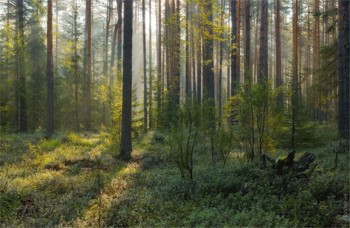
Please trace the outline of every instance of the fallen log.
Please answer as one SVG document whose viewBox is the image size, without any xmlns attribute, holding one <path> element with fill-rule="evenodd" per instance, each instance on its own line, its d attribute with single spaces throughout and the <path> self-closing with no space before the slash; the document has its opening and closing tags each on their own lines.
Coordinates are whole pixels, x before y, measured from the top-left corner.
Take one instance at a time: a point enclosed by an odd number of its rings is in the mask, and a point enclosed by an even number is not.
<svg viewBox="0 0 350 228">
<path fill-rule="evenodd" d="M 266 164 L 266 160 L 267 161 L 272 164 L 272 167 L 276 170 L 278 174 L 281 174 L 285 172 L 285 171 L 292 170 L 295 174 L 299 175 L 311 168 L 315 168 L 315 166 L 311 167 L 309 166 L 315 161 L 316 157 L 315 154 L 307 152 L 302 155 L 297 161 L 293 160 L 295 159 L 295 151 L 292 151 L 285 157 L 275 159 L 267 154 L 263 154 L 262 156 L 264 164 Z"/>
</svg>

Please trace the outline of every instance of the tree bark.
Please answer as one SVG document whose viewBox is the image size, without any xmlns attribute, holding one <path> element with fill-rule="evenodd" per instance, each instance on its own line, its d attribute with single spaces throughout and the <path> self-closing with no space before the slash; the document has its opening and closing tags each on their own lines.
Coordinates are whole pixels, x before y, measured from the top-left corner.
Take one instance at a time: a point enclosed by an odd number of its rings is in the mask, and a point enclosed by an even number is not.
<svg viewBox="0 0 350 228">
<path fill-rule="evenodd" d="M 292 138 L 291 140 L 292 148 L 295 149 L 295 139 L 296 119 L 298 107 L 298 29 L 298 11 L 299 5 L 298 0 L 294 0 L 294 4 L 293 25 L 293 66 L 292 73 L 293 71 L 292 82 L 292 94 L 293 92 L 292 99 Z"/>
<path fill-rule="evenodd" d="M 149 128 L 153 128 L 154 123 L 153 122 L 153 80 L 152 76 L 153 72 L 152 51 L 152 22 L 151 18 L 152 14 L 152 8 L 151 6 L 152 0 L 149 0 L 149 70 L 148 68 L 149 72 Z"/>
<path fill-rule="evenodd" d="M 146 50 L 146 46 L 145 21 L 145 0 L 142 0 L 142 33 L 143 51 L 143 68 L 144 86 L 144 98 L 143 96 L 144 102 L 144 125 L 144 131 L 147 132 L 148 126 L 148 112 L 147 108 L 148 108 L 147 102 L 148 104 L 147 87 L 147 69 Z"/>
<path fill-rule="evenodd" d="M 203 3 L 206 16 L 206 21 L 205 28 L 206 34 L 203 38 L 203 64 L 204 62 L 203 71 L 203 94 L 205 98 L 214 100 L 214 69 L 213 58 L 213 40 L 211 36 L 213 35 L 213 10 L 212 1 L 210 0 L 208 1 L 204 1 Z"/>
<path fill-rule="evenodd" d="M 186 12 L 185 31 L 185 53 L 186 57 L 185 64 L 185 73 L 186 83 L 185 87 L 186 93 L 186 98 L 189 99 L 190 99 L 191 95 L 191 77 L 190 58 L 190 52 L 189 33 L 189 19 L 190 21 L 189 14 L 189 1 L 187 1 L 186 4 Z"/>
<path fill-rule="evenodd" d="M 258 73 L 257 77 L 259 82 L 266 81 L 268 78 L 268 4 L 267 0 L 262 0 L 261 3 L 261 13 L 260 40 L 259 61 Z"/>
<path fill-rule="evenodd" d="M 235 46 L 233 47 L 235 48 L 231 50 L 231 94 L 229 95 L 233 96 L 237 94 L 236 90 L 240 80 L 239 77 L 239 69 L 238 61 L 239 57 L 236 56 L 239 55 L 237 41 L 237 33 L 239 33 L 239 19 L 237 15 L 237 0 L 231 0 L 231 22 L 232 26 L 231 33 L 231 47 Z"/>
<path fill-rule="evenodd" d="M 48 0 L 47 21 L 47 108 L 46 135 L 47 137 L 51 137 L 54 131 L 54 85 L 53 64 L 53 47 L 52 26 L 52 0 Z"/>
<path fill-rule="evenodd" d="M 28 130 L 27 119 L 27 113 L 26 90 L 25 64 L 24 40 L 24 4 L 23 0 L 18 0 L 17 5 L 17 40 L 16 44 L 17 60 L 16 62 L 17 66 L 17 105 L 17 130 L 21 132 L 25 132 Z"/>
<path fill-rule="evenodd" d="M 338 127 L 339 135 L 342 139 L 349 140 L 350 137 L 349 132 L 349 98 L 349 76 L 350 72 L 349 65 L 349 46 L 350 46 L 349 42 L 350 38 L 349 35 L 349 20 L 350 2 L 347 0 L 339 0 L 338 3 L 339 10 L 338 35 L 338 92 L 339 90 L 338 99 L 338 103 L 339 107 L 338 114 Z"/>
<path fill-rule="evenodd" d="M 244 23 L 245 29 L 245 37 L 244 57 L 245 59 L 244 66 L 245 81 L 252 81 L 250 70 L 250 68 L 249 70 L 251 64 L 250 61 L 250 0 L 246 0 L 245 3 L 245 25 Z"/>
<path fill-rule="evenodd" d="M 280 12 L 281 14 L 281 0 L 275 0 L 275 29 L 276 49 L 276 73 L 275 71 L 276 77 L 276 88 L 283 86 L 282 74 L 281 55 L 281 27 L 280 23 L 281 19 Z M 280 111 L 283 109 L 284 104 L 283 99 L 284 101 L 283 95 L 284 94 L 280 93 L 277 98 L 277 106 Z"/>
<path fill-rule="evenodd" d="M 86 16 L 85 21 L 86 19 L 85 26 L 85 43 L 84 47 L 85 51 L 84 60 L 84 84 L 85 112 L 85 116 L 84 114 L 85 119 L 84 123 L 85 127 L 85 130 L 91 130 L 91 72 L 92 68 L 91 61 L 91 25 L 92 15 L 91 0 L 87 0 L 86 3 Z"/>
<path fill-rule="evenodd" d="M 161 27 L 162 23 L 162 15 L 161 0 L 158 0 L 158 27 L 157 46 L 157 84 L 156 82 L 157 88 L 157 107 L 158 115 L 157 120 L 161 119 L 160 118 L 162 92 L 161 87 L 162 89 L 162 66 L 161 49 L 162 31 Z"/>
<path fill-rule="evenodd" d="M 117 22 L 118 26 L 117 43 L 117 69 L 118 75 L 122 73 L 122 34 L 123 34 L 122 30 L 122 26 L 123 22 L 122 19 L 122 14 L 123 0 L 117 0 L 118 2 L 117 12 L 118 16 L 118 20 Z"/>
<path fill-rule="evenodd" d="M 133 0 L 124 0 L 124 41 L 123 64 L 123 92 L 122 103 L 122 124 L 120 153 L 120 157 L 124 160 L 130 160 L 131 156 L 132 146 L 131 129 L 132 99 L 132 56 L 133 42 L 132 44 L 133 36 Z"/>
</svg>

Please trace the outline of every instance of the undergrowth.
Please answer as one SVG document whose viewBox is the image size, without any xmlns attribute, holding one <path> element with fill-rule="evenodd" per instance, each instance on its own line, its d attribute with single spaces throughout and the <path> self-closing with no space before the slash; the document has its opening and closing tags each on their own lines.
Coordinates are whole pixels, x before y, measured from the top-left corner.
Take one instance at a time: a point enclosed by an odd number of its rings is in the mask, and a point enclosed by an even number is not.
<svg viewBox="0 0 350 228">
<path fill-rule="evenodd" d="M 51 139 L 45 139 L 40 135 L 4 135 L 0 140 L 0 224 L 4 227 L 45 227 L 58 226 L 62 227 L 137 226 L 160 226 L 164 227 L 175 226 L 258 226 L 262 227 L 277 226 L 340 226 L 347 227 L 349 212 L 349 151 L 340 151 L 337 169 L 334 170 L 334 153 L 337 143 L 330 142 L 321 147 L 306 148 L 302 150 L 315 152 L 317 167 L 309 178 L 297 178 L 291 173 L 279 175 L 271 168 L 265 168 L 254 162 L 248 164 L 240 155 L 239 151 L 229 153 L 224 165 L 220 163 L 211 165 L 210 152 L 205 151 L 206 147 L 200 146 L 194 156 L 193 179 L 183 177 L 167 146 L 169 134 L 157 132 L 150 132 L 137 139 L 132 158 L 129 164 L 115 159 L 116 151 L 112 150 L 113 144 L 109 135 L 105 133 L 95 134 L 60 134 Z M 278 150 L 276 156 L 283 156 L 287 151 Z M 305 151 L 297 151 L 298 157 Z"/>
</svg>

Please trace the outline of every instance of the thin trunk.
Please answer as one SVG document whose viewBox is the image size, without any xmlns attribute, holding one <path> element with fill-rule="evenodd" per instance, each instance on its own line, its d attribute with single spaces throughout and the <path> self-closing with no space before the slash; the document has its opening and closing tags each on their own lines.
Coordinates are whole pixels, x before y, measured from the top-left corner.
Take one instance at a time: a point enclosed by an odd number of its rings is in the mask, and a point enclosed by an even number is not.
<svg viewBox="0 0 350 228">
<path fill-rule="evenodd" d="M 54 65 L 55 63 L 55 68 L 54 72 L 58 74 L 58 63 L 59 63 L 58 59 L 59 53 L 58 48 L 59 50 L 58 45 L 58 37 L 59 39 L 58 35 L 59 15 L 58 16 L 59 9 L 58 4 L 58 0 L 56 0 L 55 3 L 56 8 L 55 11 L 56 20 L 55 39 L 55 49 L 56 47 L 55 54 L 55 58 Z"/>
<path fill-rule="evenodd" d="M 118 2 L 117 12 L 118 16 L 118 20 L 117 22 L 118 26 L 117 43 L 117 75 L 121 75 L 122 71 L 122 33 L 123 35 L 122 26 L 123 22 L 122 13 L 123 0 L 117 0 Z"/>
<path fill-rule="evenodd" d="M 152 53 L 152 19 L 151 21 L 152 15 L 152 8 L 151 6 L 152 0 L 149 0 L 149 128 L 153 128 L 153 86 L 153 77 L 152 79 L 153 72 Z"/>
<path fill-rule="evenodd" d="M 148 111 L 147 109 L 148 107 L 147 102 L 148 104 L 147 87 L 147 71 L 146 48 L 146 38 L 145 29 L 146 31 L 145 24 L 145 0 L 142 0 L 142 31 L 143 49 L 143 67 L 144 85 L 144 98 L 143 96 L 144 102 L 144 131 L 147 132 L 148 126 Z"/>
<path fill-rule="evenodd" d="M 24 4 L 23 0 L 18 0 L 17 5 L 17 18 L 18 22 L 17 29 L 17 42 L 16 46 L 17 62 L 16 60 L 17 68 L 17 124 L 17 130 L 21 132 L 25 132 L 28 130 L 27 121 L 27 113 L 26 90 L 25 64 L 24 39 Z"/>
<path fill-rule="evenodd" d="M 161 101 L 161 97 L 162 89 L 161 91 L 162 85 L 162 67 L 161 48 L 162 30 L 161 31 L 162 16 L 161 11 L 162 13 L 161 4 L 161 0 L 158 0 L 158 27 L 157 46 L 157 90 L 157 104 L 158 120 L 160 119 Z"/>
<path fill-rule="evenodd" d="M 222 71 L 223 65 L 223 34 L 221 34 L 221 39 L 222 39 L 219 43 L 219 62 L 218 89 L 218 101 L 219 117 L 218 115 L 219 121 L 219 126 L 221 126 L 222 112 L 222 79 L 223 75 Z M 220 28 L 223 28 L 224 24 L 224 20 L 223 18 L 224 14 L 225 0 L 222 0 L 221 3 L 221 7 L 222 9 L 220 17 Z"/>
<path fill-rule="evenodd" d="M 281 15 L 280 17 L 281 9 L 281 1 L 279 0 L 275 0 L 275 27 L 276 50 L 276 73 L 275 71 L 276 79 L 276 88 L 280 88 L 283 84 L 282 75 L 281 56 L 281 32 L 280 34 L 281 27 L 280 23 Z M 284 104 L 283 99 L 284 101 L 283 95 L 284 94 L 280 93 L 277 98 L 277 106 L 280 111 L 283 109 Z"/>
<path fill-rule="evenodd" d="M 251 64 L 250 59 L 250 0 L 246 0 L 245 3 L 245 25 L 244 23 L 245 29 L 245 47 L 244 54 L 245 60 L 244 64 L 245 68 L 245 81 L 249 81 L 252 82 L 251 74 L 249 69 L 250 69 Z"/>
<path fill-rule="evenodd" d="M 259 55 L 259 33 L 258 35 L 259 27 L 259 20 L 261 20 L 261 18 L 259 18 L 260 13 L 261 9 L 258 7 L 258 3 L 257 5 L 257 12 L 255 24 L 255 35 L 254 40 L 255 38 L 254 47 L 254 60 L 252 63 L 252 78 L 253 83 L 255 82 L 258 77 L 258 73 Z"/>
<path fill-rule="evenodd" d="M 91 12 L 91 0 L 87 0 L 86 3 L 85 34 L 84 55 L 84 91 L 85 107 L 84 120 L 85 130 L 91 130 L 91 69 L 91 21 L 92 17 Z"/>
<path fill-rule="evenodd" d="M 259 83 L 260 82 L 268 80 L 268 4 L 267 0 L 262 0 L 261 3 L 261 15 L 260 38 L 259 63 L 258 72 L 257 76 L 258 78 Z"/>
<path fill-rule="evenodd" d="M 298 32 L 298 10 L 299 6 L 298 4 L 298 0 L 294 0 L 294 4 L 293 25 L 293 69 L 292 88 L 293 92 L 292 99 L 292 137 L 291 142 L 293 150 L 295 150 L 295 139 L 296 119 L 298 107 Z"/>
<path fill-rule="evenodd" d="M 213 29 L 212 25 L 213 21 L 213 9 L 212 2 L 210 1 L 205 1 L 203 2 L 204 6 L 204 9 L 208 17 L 204 20 L 207 20 L 205 27 L 205 35 L 203 38 L 203 60 L 204 64 L 203 69 L 203 90 L 204 96 L 205 98 L 214 100 L 214 73 L 213 68 L 214 70 L 213 57 L 213 40 L 211 37 L 213 34 Z"/>
<path fill-rule="evenodd" d="M 52 26 L 52 0 L 48 0 L 47 21 L 47 112 L 46 133 L 47 137 L 51 137 L 54 131 L 54 85 L 53 64 L 53 47 Z"/>
<path fill-rule="evenodd" d="M 109 47 L 108 42 L 109 44 L 109 39 L 110 23 L 112 15 L 113 0 L 108 0 L 106 10 L 106 26 L 105 43 L 105 48 L 104 52 L 105 56 L 105 59 L 103 63 L 103 72 L 104 76 L 107 76 L 108 68 L 108 53 Z"/>
<path fill-rule="evenodd" d="M 186 92 L 186 98 L 189 99 L 190 99 L 191 93 L 191 78 L 190 59 L 190 52 L 189 33 L 189 20 L 190 22 L 189 13 L 189 4 L 190 4 L 187 0 L 186 5 L 186 13 L 185 32 L 185 53 L 186 57 L 185 64 L 185 70 L 186 86 L 185 84 Z"/>
<path fill-rule="evenodd" d="M 237 2 L 237 15 L 236 19 L 237 29 L 236 36 L 237 34 L 236 43 L 236 60 L 237 64 L 236 68 L 237 74 L 237 81 L 240 85 L 241 78 L 240 73 L 240 44 L 241 22 L 241 0 L 236 0 Z M 232 91 L 231 92 L 232 94 Z"/>
<path fill-rule="evenodd" d="M 197 92 L 196 75 L 196 58 L 194 32 L 194 24 L 192 23 L 190 23 L 190 49 L 191 59 L 192 76 L 191 74 L 192 82 L 192 89 L 193 89 L 191 98 L 192 96 L 193 101 L 197 99 L 196 94 L 197 96 Z M 194 8 L 194 4 L 192 2 L 191 5 L 190 11 L 191 17 L 191 19 L 194 20 L 193 13 Z"/>
<path fill-rule="evenodd" d="M 197 23 L 198 29 L 196 45 L 197 63 L 197 101 L 200 105 L 201 104 L 202 98 L 202 31 L 201 33 L 202 26 L 201 22 L 200 17 L 196 18 L 198 19 Z M 200 13 L 199 11 L 198 13 Z"/>
<path fill-rule="evenodd" d="M 237 94 L 236 90 L 240 80 L 239 78 L 238 67 L 238 61 L 239 57 L 236 56 L 239 55 L 237 47 L 237 31 L 239 34 L 239 24 L 237 14 L 237 0 L 231 0 L 231 22 L 232 26 L 231 33 L 231 47 L 235 47 L 231 50 L 231 94 L 229 95 L 233 96 Z"/>
<path fill-rule="evenodd" d="M 79 96 L 79 74 L 78 69 L 79 65 L 78 60 L 78 29 L 77 25 L 78 11 L 77 0 L 75 0 L 74 9 L 73 8 L 74 14 L 73 30 L 74 38 L 74 95 L 75 105 L 74 109 L 75 123 L 75 127 L 78 132 L 80 128 L 79 119 L 78 114 L 79 116 L 79 106 L 78 102 Z"/>
<path fill-rule="evenodd" d="M 319 0 L 315 0 L 314 3 L 314 18 L 315 18 L 314 22 L 313 41 L 313 76 L 312 74 L 313 82 L 315 82 L 316 81 L 318 77 L 318 73 L 317 73 L 319 66 L 319 45 L 320 39 L 319 28 L 320 30 L 319 21 Z M 317 91 L 317 95 L 315 97 L 316 101 L 315 99 L 314 103 L 316 106 L 316 108 L 314 108 L 314 116 L 315 120 L 319 120 L 319 107 L 317 107 L 318 106 L 319 96 L 319 91 Z"/>
</svg>

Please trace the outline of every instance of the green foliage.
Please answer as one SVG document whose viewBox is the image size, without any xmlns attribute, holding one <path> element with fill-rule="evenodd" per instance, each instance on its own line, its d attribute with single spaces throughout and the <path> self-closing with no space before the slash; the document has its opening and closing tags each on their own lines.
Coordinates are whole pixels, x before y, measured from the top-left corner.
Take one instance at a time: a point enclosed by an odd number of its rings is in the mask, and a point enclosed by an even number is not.
<svg viewBox="0 0 350 228">
<path fill-rule="evenodd" d="M 39 146 L 43 149 L 41 150 L 47 151 L 51 151 L 58 147 L 61 143 L 60 140 L 56 139 L 44 139 L 39 142 Z"/>
<path fill-rule="evenodd" d="M 172 134 L 155 132 L 145 135 L 135 143 L 132 162 L 127 164 L 113 159 L 115 152 L 108 148 L 111 138 L 107 132 L 99 134 L 81 134 L 59 135 L 49 140 L 43 140 L 41 135 L 6 135 L 0 138 L 1 147 L 0 154 L 1 161 L 6 161 L 0 165 L 0 220 L 3 226 L 62 226 L 67 227 L 96 226 L 149 226 L 153 227 L 186 226 L 299 226 L 348 226 L 345 222 L 339 224 L 337 219 L 348 213 L 348 193 L 349 189 L 348 172 L 349 153 L 339 152 L 339 164 L 336 172 L 330 171 L 333 166 L 334 156 L 331 144 L 323 148 L 313 148 L 319 166 L 309 178 L 298 178 L 289 173 L 278 175 L 272 170 L 262 168 L 253 163 L 244 163 L 241 159 L 229 156 L 224 167 L 208 165 L 208 155 L 205 151 L 207 147 L 198 141 L 194 155 L 195 172 L 192 181 L 188 178 L 180 178 L 174 158 L 169 159 L 164 142 L 172 141 Z M 182 124 L 182 136 L 188 135 L 189 129 Z M 217 135 L 219 145 L 221 134 L 231 133 L 227 131 Z M 181 145 L 187 145 L 184 137 Z M 91 143 L 80 142 L 83 139 Z"/>
<path fill-rule="evenodd" d="M 199 133 L 197 129 L 193 129 L 192 125 L 187 129 L 181 127 L 173 128 L 169 138 L 170 155 L 172 159 L 176 164 L 180 171 L 182 177 L 188 176 L 191 179 L 193 179 L 194 155 L 197 152 L 198 144 Z"/>
<path fill-rule="evenodd" d="M 21 206 L 20 197 L 17 193 L 18 192 L 9 192 L 5 193 L 1 192 L 0 195 L 0 206 L 1 204 L 0 211 L 0 223 L 4 224 L 6 222 L 15 216 L 16 216 L 17 212 Z"/>
<path fill-rule="evenodd" d="M 281 129 L 281 122 L 283 118 L 283 115 L 277 111 L 276 104 L 276 98 L 281 91 L 277 90 L 272 90 L 271 84 L 266 81 L 250 86 L 249 82 L 245 84 L 239 89 L 239 93 L 230 99 L 225 108 L 227 118 L 231 117 L 231 120 L 236 127 L 236 132 L 239 136 L 236 136 L 242 144 L 245 149 L 246 155 L 249 160 L 254 160 L 264 152 L 267 153 L 273 153 L 276 147 L 278 134 Z"/>
</svg>

